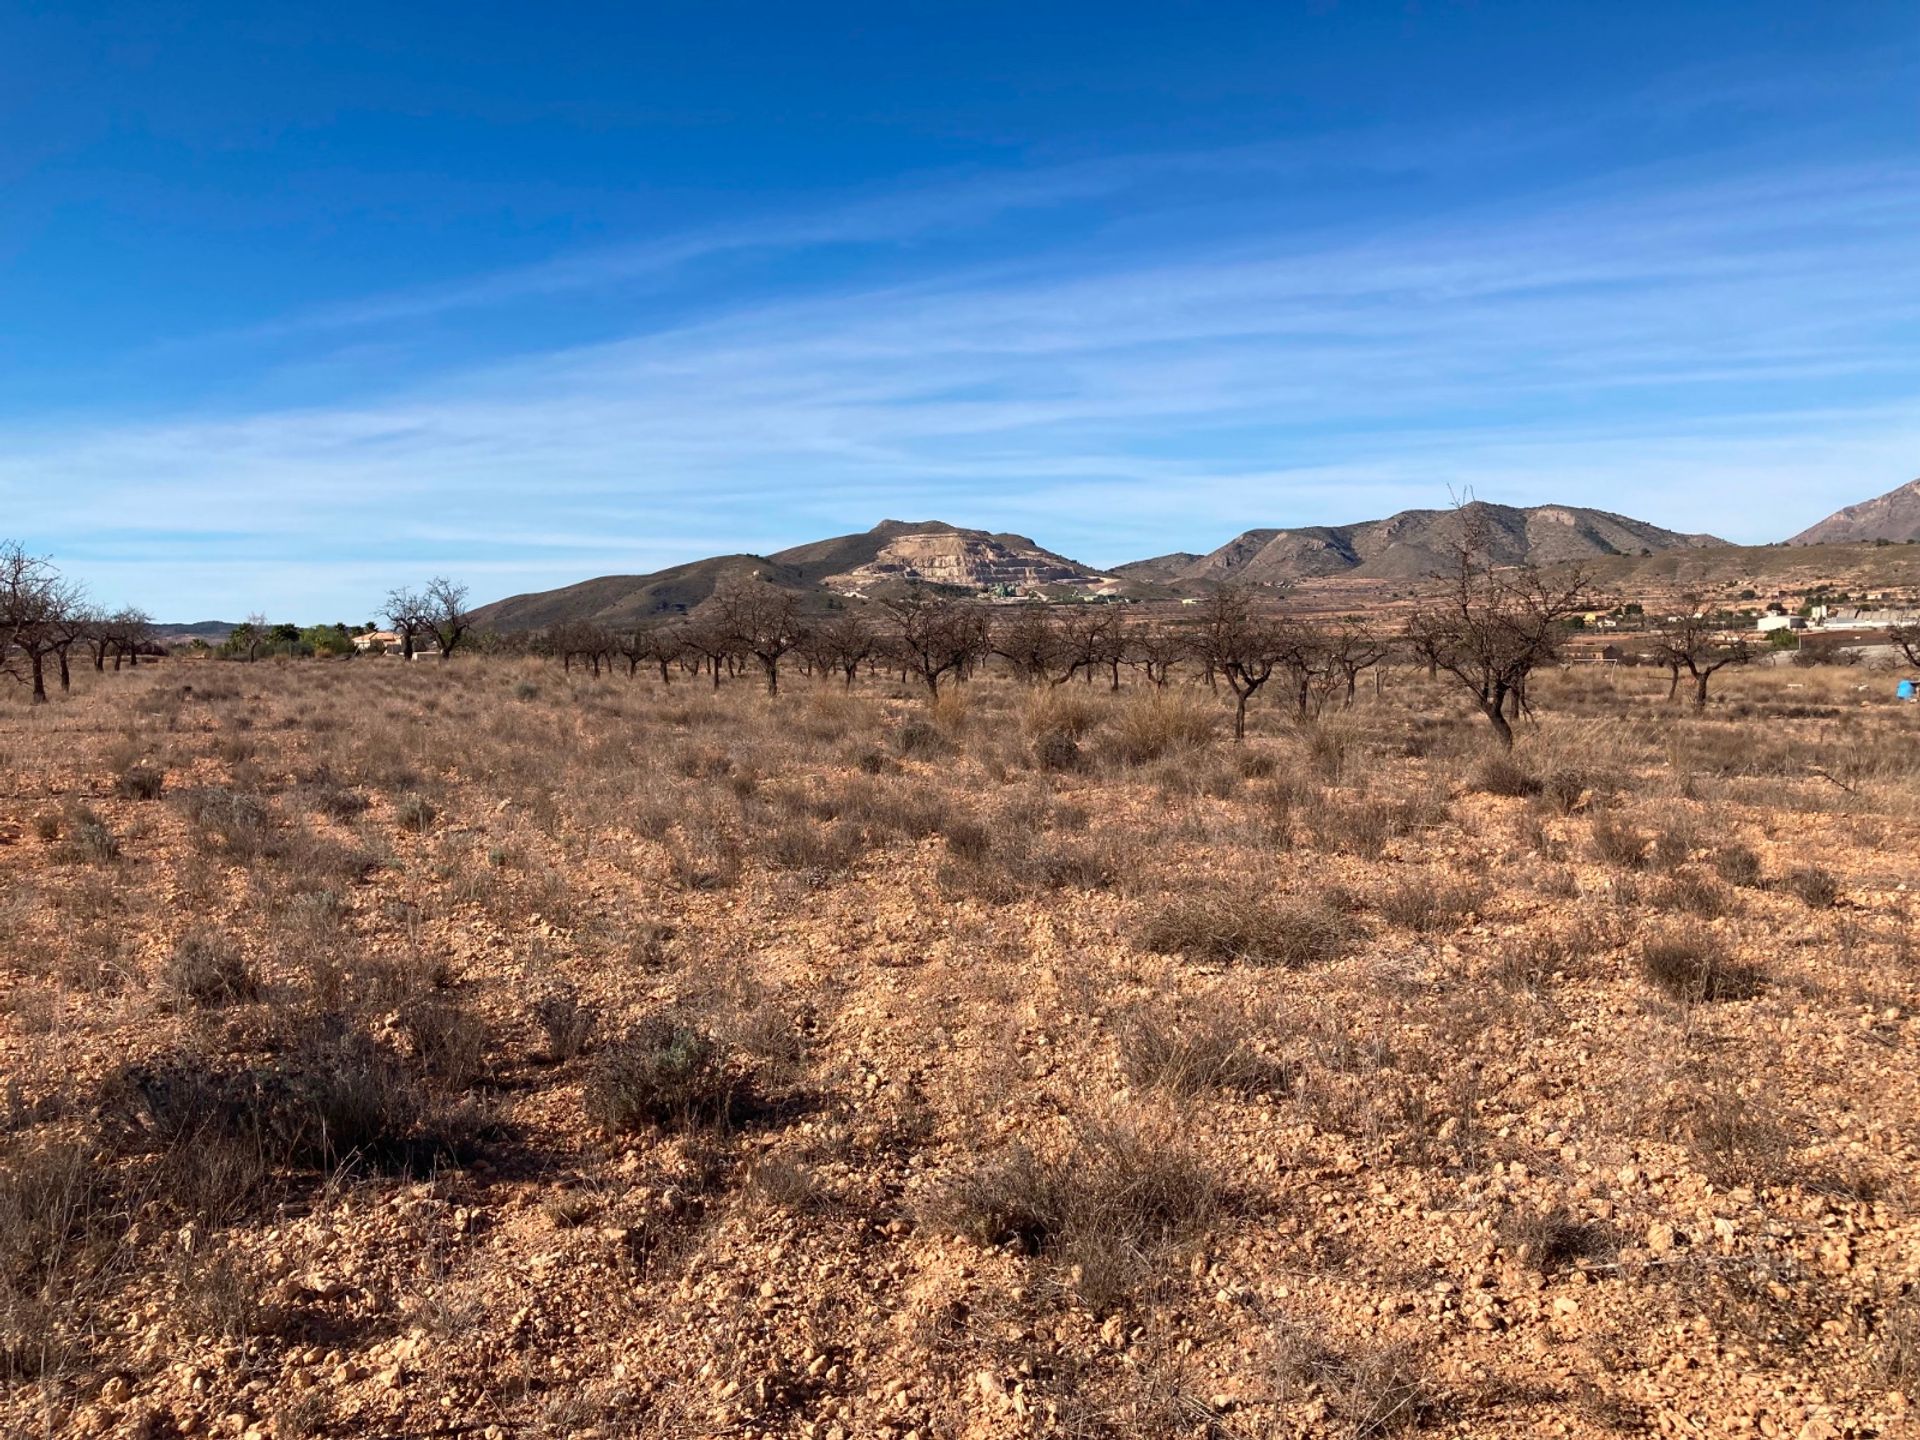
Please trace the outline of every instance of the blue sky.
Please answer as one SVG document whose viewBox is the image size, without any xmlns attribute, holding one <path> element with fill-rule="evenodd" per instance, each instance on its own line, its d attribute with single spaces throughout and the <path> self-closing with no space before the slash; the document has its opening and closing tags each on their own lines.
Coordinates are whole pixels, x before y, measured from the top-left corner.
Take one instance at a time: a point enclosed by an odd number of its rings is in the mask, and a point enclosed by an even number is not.
<svg viewBox="0 0 1920 1440">
<path fill-rule="evenodd" d="M 1220 543 L 1247 526 L 1345 522 L 1447 501 L 1450 486 L 1506 503 L 1579 502 L 1746 541 L 1771 540 L 1920 473 L 1920 10 L 1909 3 L 1054 4 L 168 5 L 0 1 L 0 532 L 52 556 L 106 599 L 170 618 L 365 619 L 388 586 L 448 572 L 486 598 L 738 549 L 767 550 L 900 516 L 1013 529 L 1096 565 Z"/>
</svg>

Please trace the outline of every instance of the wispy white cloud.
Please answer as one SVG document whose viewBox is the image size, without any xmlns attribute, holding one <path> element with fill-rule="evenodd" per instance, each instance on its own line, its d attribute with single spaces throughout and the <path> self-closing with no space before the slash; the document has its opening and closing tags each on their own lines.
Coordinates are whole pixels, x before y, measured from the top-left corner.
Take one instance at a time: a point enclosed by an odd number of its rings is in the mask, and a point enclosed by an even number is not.
<svg viewBox="0 0 1920 1440">
<path fill-rule="evenodd" d="M 327 616 L 409 574 L 451 570 L 498 594 L 741 548 L 768 549 L 897 514 L 1032 529 L 1043 542 L 1104 564 L 1160 549 L 1209 547 L 1245 525 L 1342 522 L 1445 499 L 1446 487 L 1472 485 L 1485 498 L 1586 503 L 1743 539 L 1778 538 L 1839 504 L 1908 479 L 1920 434 L 1920 362 L 1909 341 L 1920 300 L 1920 170 L 1869 165 L 1729 174 L 1708 184 L 1643 173 L 1487 201 L 1477 207 L 1306 231 L 1196 233 L 1143 251 L 1089 242 L 1042 265 L 991 261 L 933 269 L 910 280 L 727 309 L 616 341 L 447 370 L 373 400 L 135 425 L 18 424 L 0 438 L 0 487 L 11 526 L 68 555 L 115 593 L 192 615 L 267 607 Z M 935 226 L 1027 202 L 1013 180 L 974 191 L 883 201 L 781 239 L 797 248 Z M 354 326 L 487 298 L 453 290 L 372 303 L 337 323 Z M 1139 173 L 1119 160 L 1086 167 L 1079 194 L 1107 194 Z M 484 282 L 526 296 L 576 280 L 564 267 Z M 664 266 L 714 240 L 707 235 L 651 251 Z"/>
</svg>

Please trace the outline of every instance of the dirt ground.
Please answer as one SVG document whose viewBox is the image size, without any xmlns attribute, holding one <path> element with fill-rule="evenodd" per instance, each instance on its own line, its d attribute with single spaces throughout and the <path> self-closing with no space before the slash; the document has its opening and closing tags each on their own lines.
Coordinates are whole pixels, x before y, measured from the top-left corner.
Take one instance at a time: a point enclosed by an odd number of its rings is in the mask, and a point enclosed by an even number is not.
<svg viewBox="0 0 1920 1440">
<path fill-rule="evenodd" d="M 95 676 L 43 708 L 0 696 L 0 1433 L 25 1435 L 853 1437 L 1742 1434 L 1819 1437 L 1920 1434 L 1920 1160 L 1919 715 L 1858 670 L 1725 671 L 1703 716 L 1666 702 L 1664 673 L 1591 669 L 1543 677 L 1511 760 L 1449 691 L 1409 668 L 1306 725 L 1263 696 L 1245 746 L 1230 743 L 1229 704 L 1200 685 L 1028 688 L 985 675 L 932 704 L 892 680 L 672 683 L 478 658 L 450 663 L 178 661 Z"/>
</svg>

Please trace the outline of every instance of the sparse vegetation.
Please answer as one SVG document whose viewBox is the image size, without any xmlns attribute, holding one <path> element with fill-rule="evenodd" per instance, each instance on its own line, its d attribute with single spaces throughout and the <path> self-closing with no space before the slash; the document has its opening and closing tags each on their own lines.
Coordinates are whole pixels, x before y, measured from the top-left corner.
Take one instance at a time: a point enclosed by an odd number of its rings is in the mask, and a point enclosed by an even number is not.
<svg viewBox="0 0 1920 1440">
<path fill-rule="evenodd" d="M 933 679 L 894 657 L 886 614 L 774 657 L 678 649 L 662 634 L 578 634 L 572 667 L 467 633 L 455 664 L 278 659 L 270 625 L 256 665 L 176 660 L 78 675 L 70 693 L 0 692 L 12 800 L 0 802 L 0 918 L 0 1431 L 98 1433 L 561 1433 L 1336 1435 L 1596 1427 L 1711 1412 L 1724 1392 L 1795 1434 L 1815 1409 L 1863 1430 L 1915 1385 L 1907 1255 L 1920 1241 L 1897 1140 L 1916 1102 L 1905 807 L 1916 770 L 1901 709 L 1854 697 L 1858 671 L 1724 668 L 1705 713 L 1667 704 L 1659 666 L 1535 668 L 1508 754 L 1460 683 L 1398 656 L 1350 698 L 1335 647 L 1280 648 L 1231 745 L 1232 686 L 1176 641 L 1198 607 L 1056 609 L 1028 652 L 1043 678 L 973 648 Z"/>
</svg>

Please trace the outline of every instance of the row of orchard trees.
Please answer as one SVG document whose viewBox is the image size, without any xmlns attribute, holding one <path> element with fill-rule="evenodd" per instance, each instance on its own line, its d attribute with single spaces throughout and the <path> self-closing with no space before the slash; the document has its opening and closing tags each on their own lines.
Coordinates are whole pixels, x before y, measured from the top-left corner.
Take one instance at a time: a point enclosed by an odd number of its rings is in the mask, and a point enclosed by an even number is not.
<svg viewBox="0 0 1920 1440">
<path fill-rule="evenodd" d="M 1114 605 L 1053 606 L 1036 601 L 996 612 L 973 601 L 919 589 L 816 619 L 806 616 L 795 593 L 752 580 L 729 583 L 686 619 L 622 630 L 586 621 L 555 626 L 537 644 L 570 670 L 575 661 L 599 671 L 625 661 L 629 675 L 647 665 L 669 683 L 675 669 L 708 676 L 716 687 L 725 673 L 758 668 L 771 692 L 777 694 L 782 666 L 794 655 L 809 672 L 839 676 L 850 686 L 862 667 L 891 669 L 935 694 L 950 680 L 964 679 L 989 659 L 1001 659 L 1016 678 L 1039 686 L 1100 679 L 1118 690 L 1123 669 L 1132 669 L 1157 688 L 1168 685 L 1179 667 L 1188 667 L 1214 686 L 1224 681 L 1236 696 L 1236 732 L 1243 734 L 1246 704 L 1271 678 L 1283 674 L 1299 713 L 1309 716 L 1338 694 L 1351 701 L 1361 675 L 1382 662 L 1391 649 L 1388 639 L 1357 619 L 1319 627 L 1263 611 L 1250 591 L 1226 586 L 1199 603 L 1189 621 L 1144 623 Z"/>
<path fill-rule="evenodd" d="M 156 654 L 150 619 L 144 612 L 130 608 L 109 612 L 91 603 L 83 586 L 63 575 L 46 558 L 33 555 L 17 542 L 0 540 L 0 670 L 30 687 L 33 703 L 47 703 L 47 670 L 55 670 L 61 690 L 70 689 L 72 654 L 77 650 L 90 657 L 95 668 L 102 671 L 110 658 L 116 671 L 123 663 L 137 664 L 142 656 Z"/>
<path fill-rule="evenodd" d="M 1222 586 L 1166 622 L 1136 621 L 1118 606 L 1026 604 L 996 612 L 974 601 L 920 589 L 820 619 L 805 617 L 796 594 L 756 580 L 730 582 L 686 619 L 622 631 L 585 621 L 559 626 L 539 638 L 539 648 L 571 666 L 577 660 L 598 671 L 624 658 L 629 674 L 650 665 L 668 682 L 675 668 L 709 676 L 716 687 L 724 673 L 757 666 L 777 694 L 782 663 L 794 654 L 808 670 L 853 680 L 860 668 L 886 666 L 934 693 L 995 657 L 1022 681 L 1055 685 L 1103 675 L 1115 690 L 1125 667 L 1160 688 L 1181 668 L 1235 696 L 1235 739 L 1244 739 L 1248 705 L 1269 684 L 1284 692 L 1299 718 L 1310 719 L 1334 699 L 1351 704 L 1361 677 L 1396 656 L 1423 663 L 1430 677 L 1451 679 L 1471 699 L 1503 746 L 1513 745 L 1513 722 L 1531 713 L 1528 682 L 1539 669 L 1559 663 L 1575 617 L 1597 604 L 1591 578 L 1581 569 L 1495 565 L 1469 523 L 1448 568 L 1392 630 L 1357 618 L 1315 622 L 1288 615 L 1254 589 Z M 1752 656 L 1748 642 L 1695 615 L 1674 618 L 1656 629 L 1650 658 L 1694 682 L 1694 704 L 1704 708 L 1711 676 Z"/>
</svg>

